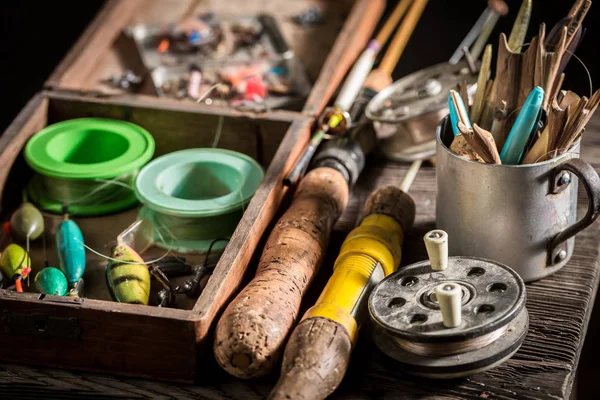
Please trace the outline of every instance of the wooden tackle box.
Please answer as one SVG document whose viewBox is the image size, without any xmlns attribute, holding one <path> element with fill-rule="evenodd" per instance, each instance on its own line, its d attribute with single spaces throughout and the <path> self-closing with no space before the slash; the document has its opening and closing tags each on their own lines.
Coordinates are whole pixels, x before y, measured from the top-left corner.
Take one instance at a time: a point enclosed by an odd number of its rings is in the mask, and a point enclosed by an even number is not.
<svg viewBox="0 0 600 400">
<path fill-rule="evenodd" d="M 48 124 L 79 117 L 100 117 L 126 120 L 146 128 L 156 139 L 156 156 L 184 148 L 210 146 L 219 120 L 223 118 L 223 129 L 219 146 L 249 154 L 265 167 L 265 176 L 247 209 L 200 297 L 181 309 L 122 304 L 106 300 L 106 287 L 99 283 L 88 287 L 90 298 L 76 299 L 0 290 L 0 339 L 11 346 L 0 346 L 0 360 L 178 381 L 193 381 L 202 373 L 203 359 L 211 350 L 210 331 L 221 311 L 239 289 L 246 272 L 251 274 L 255 266 L 257 247 L 278 209 L 286 190 L 281 181 L 308 142 L 314 119 L 327 104 L 354 61 L 368 41 L 384 9 L 384 0 L 329 1 L 290 0 L 285 7 L 275 6 L 276 0 L 198 1 L 198 10 L 211 9 L 216 12 L 234 10 L 241 14 L 267 10 L 276 17 L 286 38 L 314 81 L 312 90 L 301 112 L 279 110 L 261 114 L 243 113 L 230 108 L 198 105 L 193 102 L 106 91 L 99 82 L 112 73 L 122 72 L 124 68 L 118 49 L 119 36 L 125 27 L 140 23 L 163 23 L 176 20 L 192 1 L 133 0 L 109 0 L 47 82 L 46 89 L 31 100 L 0 138 L 0 215 L 4 221 L 19 204 L 21 191 L 32 172 L 23 160 L 22 151 L 28 139 Z M 290 17 L 316 4 L 324 10 L 328 25 L 313 28 L 299 28 L 290 23 Z M 87 273 L 101 275 L 100 262 Z"/>
</svg>

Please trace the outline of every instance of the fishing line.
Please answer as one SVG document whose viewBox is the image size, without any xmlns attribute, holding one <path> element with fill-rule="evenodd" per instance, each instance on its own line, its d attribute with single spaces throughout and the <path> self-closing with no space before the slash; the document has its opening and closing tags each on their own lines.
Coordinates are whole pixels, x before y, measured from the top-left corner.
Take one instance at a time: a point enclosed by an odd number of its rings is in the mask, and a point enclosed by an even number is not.
<svg viewBox="0 0 600 400">
<path fill-rule="evenodd" d="M 218 83 L 214 84 L 204 92 L 200 95 L 196 102 L 197 103 L 199 104 L 200 103 L 208 97 L 215 89 L 222 85 L 224 86 L 226 86 L 221 83 Z"/>
<path fill-rule="evenodd" d="M 564 155 L 568 149 L 564 148 L 559 148 L 551 151 L 547 152 L 539 157 L 539 158 L 535 160 L 535 164 L 536 163 L 542 160 L 547 156 L 551 156 L 546 160 L 544 161 L 548 161 L 551 160 L 556 157 L 555 153 L 557 154 L 560 150 L 565 151 Z M 580 152 L 570 152 L 573 154 L 580 155 Z"/>
<path fill-rule="evenodd" d="M 216 130 L 214 139 L 211 147 L 214 148 L 216 148 L 220 139 L 222 131 L 224 121 L 224 117 L 221 115 L 219 118 L 217 128 Z"/>
<path fill-rule="evenodd" d="M 457 354 L 461 354 L 483 348 L 488 345 L 494 342 L 504 334 L 508 328 L 508 324 L 494 331 L 484 335 L 458 342 L 425 343 L 415 342 L 397 337 L 393 338 L 394 342 L 400 347 L 412 353 L 425 356 L 434 357 L 439 357 Z"/>
<path fill-rule="evenodd" d="M 202 237 L 202 233 L 195 235 L 199 224 L 203 223 L 201 218 L 181 217 L 165 214 L 155 213 L 155 218 L 152 224 L 154 227 L 154 232 L 158 240 L 153 240 L 153 244 L 162 243 L 169 243 L 165 238 L 164 232 L 166 232 L 168 237 L 177 241 L 184 240 L 205 240 L 209 238 Z M 93 253 L 108 260 L 121 262 L 121 261 L 105 255 L 82 242 L 84 247 Z M 115 180 L 107 180 L 103 182 L 103 186 L 116 185 L 134 191 L 133 187 L 124 185 L 123 183 Z M 241 214 L 245 213 L 245 204 L 242 191 L 239 189 L 239 199 L 241 207 Z M 167 247 L 167 252 L 160 257 L 154 260 L 148 261 L 147 264 L 154 263 L 159 261 L 170 254 L 172 250 Z M 237 187 L 241 183 L 239 179 L 236 179 Z M 129 262 L 132 264 L 136 264 L 136 262 Z"/>
<path fill-rule="evenodd" d="M 100 257 L 101 257 L 108 260 L 125 264 L 140 264 L 139 262 L 135 262 L 134 260 L 133 262 L 112 258 L 114 257 L 107 256 L 97 251 L 91 247 L 82 242 L 79 241 L 79 239 L 75 238 L 75 241 L 77 241 L 83 245 L 86 249 Z M 155 263 L 159 261 L 168 256 L 171 252 L 171 250 L 167 250 L 166 253 L 159 257 L 155 259 L 142 262 L 145 264 L 150 264 Z"/>
<path fill-rule="evenodd" d="M 43 186 L 48 196 L 68 209 L 70 215 L 81 215 L 77 211 L 73 212 L 71 209 L 73 205 L 88 206 L 94 206 L 119 199 L 126 195 L 130 195 L 133 189 L 133 182 L 139 170 L 136 170 L 111 179 L 102 179 L 98 178 L 86 180 L 62 179 L 39 175 Z M 115 190 L 115 186 L 128 191 L 121 190 Z M 92 198 L 92 201 L 85 200 Z"/>
<path fill-rule="evenodd" d="M 589 97 L 590 99 L 593 95 L 593 83 L 590 71 L 583 61 L 574 53 L 568 50 L 564 50 L 566 51 L 564 52 L 569 54 L 577 60 L 582 66 L 586 72 L 588 77 L 589 87 L 590 93 Z"/>
</svg>

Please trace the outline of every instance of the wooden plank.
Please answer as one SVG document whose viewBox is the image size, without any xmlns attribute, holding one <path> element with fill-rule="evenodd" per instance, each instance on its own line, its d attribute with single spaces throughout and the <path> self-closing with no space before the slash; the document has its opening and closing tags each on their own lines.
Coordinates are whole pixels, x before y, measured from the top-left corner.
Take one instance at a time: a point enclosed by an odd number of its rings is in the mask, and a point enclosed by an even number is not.
<svg viewBox="0 0 600 400">
<path fill-rule="evenodd" d="M 66 56 L 51 75 L 45 87 L 56 88 L 62 86 L 69 88 L 80 88 L 85 86 L 86 79 L 91 72 L 108 51 L 112 44 L 121 33 L 123 28 L 137 11 L 142 4 L 138 1 L 109 0 Z"/>
<path fill-rule="evenodd" d="M 171 98 L 158 98 L 149 95 L 127 94 L 108 94 L 96 91 L 84 90 L 61 90 L 59 91 L 46 92 L 46 94 L 51 95 L 53 99 L 71 101 L 89 101 L 98 104 L 105 104 L 151 108 L 156 110 L 201 113 L 213 115 L 222 115 L 227 117 L 275 121 L 291 122 L 302 117 L 296 112 L 284 110 L 274 110 L 270 112 L 256 112 L 242 111 L 227 107 L 215 106 L 209 106 L 203 103 L 198 104 L 194 102 L 185 101 Z"/>
<path fill-rule="evenodd" d="M 84 96 L 58 94 L 52 96 L 49 112 L 49 124 L 63 119 L 92 116 L 125 120 L 142 126 L 154 136 L 156 144 L 155 157 L 168 153 L 192 147 L 210 147 L 217 134 L 220 119 L 223 119 L 218 147 L 241 152 L 249 155 L 267 167 L 272 159 L 291 121 L 296 120 L 300 114 L 283 111 L 276 114 L 277 119 L 271 119 L 269 114 L 247 114 L 223 107 L 213 107 L 186 102 L 180 102 L 153 98 L 149 96 L 119 96 L 95 99 L 88 99 Z"/>
<path fill-rule="evenodd" d="M 0 170 L 0 188 L 4 188 L 10 169 L 28 138 L 45 126 L 46 122 L 47 100 L 43 95 L 38 93 L 32 98 L 0 137 L 0 166 L 3 166 Z M 0 192 L 0 201 L 4 193 Z"/>
<path fill-rule="evenodd" d="M 40 294 L 31 294 L 29 302 L 14 292 L 2 290 L 0 296 L 2 329 L 0 329 L 0 340 L 11 345 L 0 347 L 0 359 L 13 360 L 36 365 L 63 365 L 83 370 L 96 371 L 117 371 L 121 374 L 151 377 L 162 376 L 167 380 L 193 381 L 196 374 L 196 359 L 192 356 L 195 351 L 195 334 L 192 322 L 187 319 L 188 313 L 183 310 L 160 310 L 161 317 L 145 311 L 158 311 L 158 307 L 136 306 L 84 299 L 82 303 L 63 304 L 49 302 L 50 297 L 39 300 Z M 137 312 L 132 312 L 133 308 L 138 308 Z"/>
<path fill-rule="evenodd" d="M 318 116 L 326 106 L 357 58 L 366 46 L 385 8 L 385 2 L 380 0 L 358 0 L 353 9 L 343 29 L 340 33 L 315 85 L 309 96 L 303 111 L 306 115 Z"/>
</svg>

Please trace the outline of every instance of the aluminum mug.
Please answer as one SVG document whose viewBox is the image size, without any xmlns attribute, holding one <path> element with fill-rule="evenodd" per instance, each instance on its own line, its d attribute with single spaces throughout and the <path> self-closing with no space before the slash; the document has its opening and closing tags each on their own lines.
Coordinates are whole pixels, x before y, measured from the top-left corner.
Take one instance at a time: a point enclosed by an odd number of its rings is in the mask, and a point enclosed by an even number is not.
<svg viewBox="0 0 600 400">
<path fill-rule="evenodd" d="M 587 163 L 579 159 L 579 142 L 567 153 L 544 162 L 522 165 L 493 165 L 468 160 L 453 153 L 449 148 L 454 136 L 447 116 L 436 129 L 436 165 L 437 190 L 436 226 L 449 234 L 449 255 L 480 257 L 498 261 L 511 267 L 527 282 L 537 280 L 556 272 L 569 261 L 573 252 L 575 235 L 590 225 L 599 216 L 600 200 L 600 179 L 597 172 Z M 588 199 L 588 211 L 582 219 L 576 222 L 578 181 L 585 187 Z"/>
</svg>

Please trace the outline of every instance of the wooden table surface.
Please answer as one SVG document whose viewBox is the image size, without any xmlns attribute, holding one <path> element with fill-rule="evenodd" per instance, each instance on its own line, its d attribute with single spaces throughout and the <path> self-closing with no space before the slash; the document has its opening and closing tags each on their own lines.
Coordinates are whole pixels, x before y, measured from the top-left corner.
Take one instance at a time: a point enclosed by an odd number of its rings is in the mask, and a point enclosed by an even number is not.
<svg viewBox="0 0 600 400">
<path fill-rule="evenodd" d="M 332 397 L 337 399 L 458 398 L 483 399 L 560 399 L 569 397 L 592 309 L 600 275 L 599 259 L 600 225 L 596 223 L 577 236 L 574 254 L 568 265 L 551 277 L 527 285 L 527 306 L 530 317 L 529 332 L 523 345 L 512 359 L 495 369 L 460 380 L 438 381 L 415 378 L 401 372 L 371 344 L 368 323 L 363 329 L 348 372 L 342 384 Z M 266 397 L 275 380 L 275 375 L 255 381 L 241 381 L 228 376 L 209 358 L 206 362 L 210 374 L 194 385 L 168 383 L 0 363 L 0 398 L 120 399 L 124 398 L 187 399 L 261 399 Z M 338 222 L 330 250 L 331 258 L 313 284 L 306 299 L 306 307 L 315 300 L 330 271 L 333 258 L 346 233 L 355 225 L 359 210 L 370 192 L 377 187 L 400 182 L 407 170 L 407 165 L 393 164 L 378 160 L 370 160 L 370 164 L 355 188 L 347 210 Z M 417 205 L 417 217 L 415 225 L 405 244 L 403 265 L 424 259 L 426 255 L 422 239 L 423 234 L 434 227 L 435 199 L 435 173 L 432 167 L 423 167 L 411 189 Z M 582 158 L 593 164 L 597 170 L 600 166 L 600 115 L 596 115 L 588 127 L 582 148 Z M 587 205 L 584 192 L 580 192 L 579 215 L 585 212 Z"/>
</svg>

